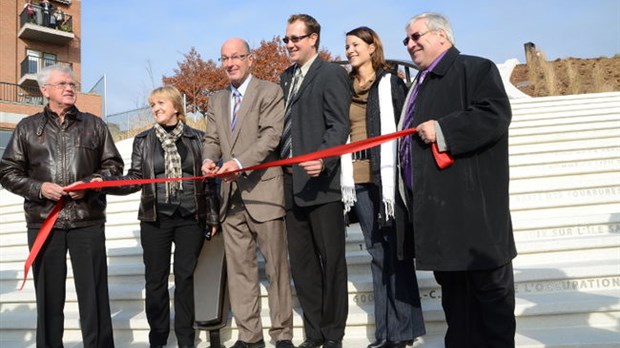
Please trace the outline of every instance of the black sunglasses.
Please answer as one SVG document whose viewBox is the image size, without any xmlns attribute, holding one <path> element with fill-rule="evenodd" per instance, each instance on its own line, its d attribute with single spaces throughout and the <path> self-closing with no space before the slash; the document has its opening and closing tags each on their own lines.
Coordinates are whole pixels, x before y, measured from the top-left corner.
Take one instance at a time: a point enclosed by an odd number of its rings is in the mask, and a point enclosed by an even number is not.
<svg viewBox="0 0 620 348">
<path fill-rule="evenodd" d="M 290 41 L 294 43 L 296 43 L 303 39 L 308 37 L 313 34 L 304 34 L 306 35 L 298 36 L 293 36 L 289 37 L 285 36 L 282 38 L 282 41 L 286 44 L 290 43 L 288 42 Z"/>
<path fill-rule="evenodd" d="M 416 42 L 423 36 L 428 33 L 432 31 L 433 30 L 429 30 L 427 31 L 422 33 L 418 32 L 416 32 L 408 36 L 404 39 L 403 40 L 403 45 L 407 46 L 409 42 L 410 39 Z"/>
</svg>

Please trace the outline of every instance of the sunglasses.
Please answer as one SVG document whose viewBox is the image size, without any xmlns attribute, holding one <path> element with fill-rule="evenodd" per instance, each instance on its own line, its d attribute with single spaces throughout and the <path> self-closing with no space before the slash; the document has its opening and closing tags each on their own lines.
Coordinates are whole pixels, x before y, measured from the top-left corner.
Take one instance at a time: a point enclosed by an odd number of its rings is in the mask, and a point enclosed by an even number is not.
<svg viewBox="0 0 620 348">
<path fill-rule="evenodd" d="M 418 32 L 416 32 L 408 36 L 404 39 L 403 40 L 403 45 L 407 46 L 409 42 L 410 39 L 416 42 L 423 36 L 428 33 L 432 31 L 433 30 L 429 30 L 427 31 L 422 33 Z"/>
<path fill-rule="evenodd" d="M 298 36 L 289 36 L 291 37 L 284 36 L 282 39 L 282 41 L 286 44 L 288 44 L 290 40 L 293 43 L 297 43 L 301 40 L 308 37 L 313 34 L 304 34 L 306 35 Z"/>
</svg>

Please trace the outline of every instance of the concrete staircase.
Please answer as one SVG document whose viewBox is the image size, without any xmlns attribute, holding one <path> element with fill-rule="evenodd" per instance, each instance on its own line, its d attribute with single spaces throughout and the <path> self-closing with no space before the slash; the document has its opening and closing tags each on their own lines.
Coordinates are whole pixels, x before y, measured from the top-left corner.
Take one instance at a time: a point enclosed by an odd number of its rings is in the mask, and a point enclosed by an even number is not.
<svg viewBox="0 0 620 348">
<path fill-rule="evenodd" d="M 620 93 L 596 94 L 514 100 L 510 140 L 511 164 L 511 207 L 519 256 L 514 261 L 517 296 L 517 347 L 620 347 Z M 110 292 L 116 347 L 148 347 L 148 327 L 143 306 L 144 284 L 137 214 L 139 193 L 124 197 L 109 196 L 107 235 Z M 23 265 L 27 251 L 22 199 L 2 189 L 0 195 L 0 348 L 34 347 L 35 311 L 33 283 L 31 277 L 22 292 L 16 290 L 23 275 Z M 344 346 L 348 348 L 365 347 L 374 337 L 373 298 L 368 255 L 358 226 L 354 225 L 347 232 L 347 257 L 349 273 L 349 314 Z M 415 342 L 415 347 L 442 347 L 445 324 L 440 302 L 441 292 L 430 272 L 417 272 L 428 334 Z M 67 281 L 68 290 L 65 317 L 65 347 L 82 347 L 71 269 Z M 221 334 L 227 347 L 237 339 L 236 327 L 233 320 Z M 296 302 L 294 342 L 298 344 L 303 340 L 299 307 Z M 128 166 L 131 149 L 131 139 L 118 144 Z M 263 324 L 269 326 L 266 297 L 263 301 Z M 199 347 L 209 347 L 207 335 L 202 331 Z M 177 346 L 172 332 L 168 347 Z"/>
</svg>

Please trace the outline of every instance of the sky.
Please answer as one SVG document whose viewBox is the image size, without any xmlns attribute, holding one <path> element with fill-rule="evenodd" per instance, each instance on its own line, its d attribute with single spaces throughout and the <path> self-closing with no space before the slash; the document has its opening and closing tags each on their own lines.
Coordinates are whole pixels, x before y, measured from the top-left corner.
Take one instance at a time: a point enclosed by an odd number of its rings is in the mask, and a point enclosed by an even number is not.
<svg viewBox="0 0 620 348">
<path fill-rule="evenodd" d="M 610 57 L 620 53 L 620 0 L 366 0 L 264 1 L 258 0 L 210 1 L 184 0 L 180 1 L 162 0 L 143 1 L 135 0 L 85 0 L 81 2 L 82 18 L 81 38 L 82 50 L 82 87 L 87 91 L 105 74 L 107 81 L 107 110 L 109 115 L 143 107 L 150 90 L 161 85 L 163 76 L 169 76 L 193 46 L 205 60 L 218 58 L 221 44 L 228 38 L 239 37 L 247 40 L 252 48 L 257 48 L 262 40 L 272 40 L 275 35 L 284 36 L 288 16 L 297 13 L 311 14 L 321 25 L 321 47 L 344 59 L 345 33 L 359 26 L 368 26 L 378 33 L 385 47 L 386 58 L 411 60 L 401 40 L 405 37 L 405 25 L 410 18 L 422 12 L 437 12 L 446 16 L 452 24 L 457 48 L 463 53 L 486 57 L 499 64 L 513 58 L 525 63 L 523 43 L 532 42 L 551 60 L 570 57 L 581 58 Z"/>
</svg>

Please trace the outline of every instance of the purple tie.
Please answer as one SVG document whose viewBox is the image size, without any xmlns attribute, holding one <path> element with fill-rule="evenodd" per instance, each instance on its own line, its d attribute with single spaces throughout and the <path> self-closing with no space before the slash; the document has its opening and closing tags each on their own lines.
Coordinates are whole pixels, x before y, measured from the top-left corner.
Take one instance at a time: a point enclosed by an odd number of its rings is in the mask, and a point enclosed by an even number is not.
<svg viewBox="0 0 620 348">
<path fill-rule="evenodd" d="M 411 140 L 412 134 L 404 137 L 400 144 L 400 148 L 401 172 L 405 186 L 410 189 L 412 189 L 412 183 L 411 152 Z M 426 70 L 420 73 L 413 90 L 408 101 L 405 117 L 402 128 L 404 130 L 412 127 L 414 115 L 415 103 L 421 85 L 428 71 Z"/>
</svg>

